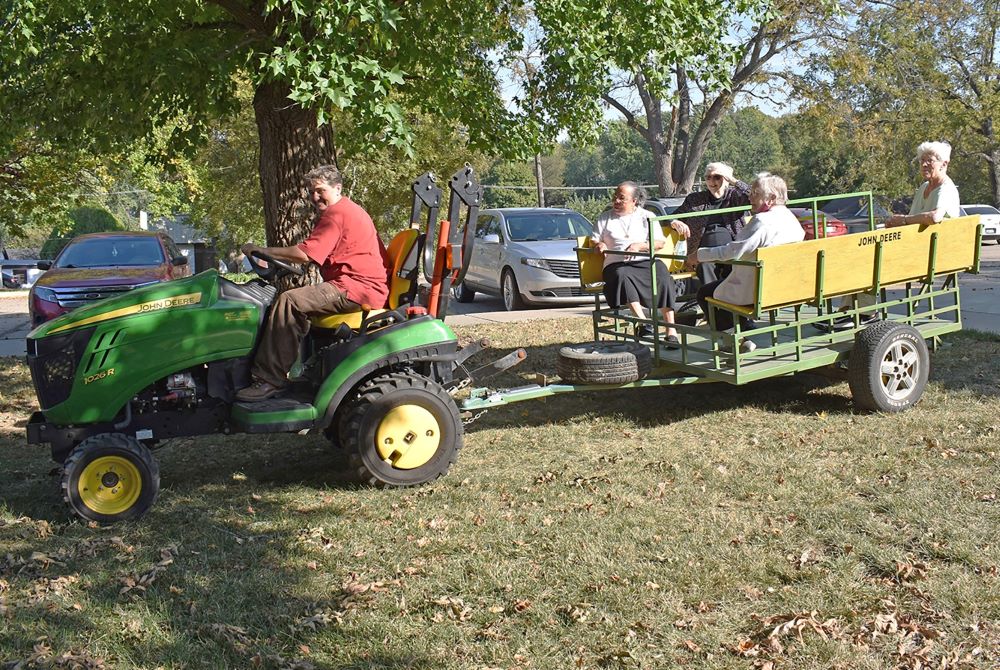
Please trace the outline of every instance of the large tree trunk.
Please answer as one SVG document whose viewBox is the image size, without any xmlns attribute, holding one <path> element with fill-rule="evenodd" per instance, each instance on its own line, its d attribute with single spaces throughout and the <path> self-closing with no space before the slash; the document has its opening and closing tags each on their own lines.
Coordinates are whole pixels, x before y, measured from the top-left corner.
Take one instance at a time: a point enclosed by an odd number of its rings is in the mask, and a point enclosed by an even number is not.
<svg viewBox="0 0 1000 670">
<path fill-rule="evenodd" d="M 337 163 L 330 125 L 318 126 L 315 112 L 303 109 L 288 99 L 289 88 L 283 83 L 266 83 L 256 89 L 253 103 L 260 139 L 260 154 L 259 173 L 263 198 L 267 246 L 288 246 L 301 242 L 311 228 L 313 211 L 301 178 L 310 170 L 320 165 Z"/>
</svg>

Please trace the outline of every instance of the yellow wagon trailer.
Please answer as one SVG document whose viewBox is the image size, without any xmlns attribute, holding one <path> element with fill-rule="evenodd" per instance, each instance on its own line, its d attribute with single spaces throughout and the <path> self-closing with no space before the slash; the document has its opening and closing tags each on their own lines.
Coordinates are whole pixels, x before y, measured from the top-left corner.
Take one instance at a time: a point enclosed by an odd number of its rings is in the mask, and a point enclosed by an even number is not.
<svg viewBox="0 0 1000 670">
<path fill-rule="evenodd" d="M 562 348 L 557 370 L 561 383 L 531 385 L 513 389 L 474 388 L 460 406 L 463 410 L 480 411 L 514 402 L 564 393 L 720 382 L 740 385 L 759 380 L 807 371 L 830 372 L 842 377 L 844 367 L 856 406 L 867 410 L 899 412 L 919 401 L 929 373 L 928 340 L 936 346 L 939 336 L 962 329 L 959 275 L 963 272 L 979 273 L 981 233 L 979 216 L 965 216 L 933 225 L 912 225 L 880 230 L 870 218 L 868 231 L 834 237 L 821 236 L 802 242 L 758 249 L 750 259 L 731 262 L 754 267 L 756 300 L 750 305 L 734 305 L 709 298 L 708 314 L 680 314 L 676 325 L 681 345 L 675 349 L 665 347 L 657 336 L 640 335 L 642 324 L 660 325 L 655 309 L 651 319 L 638 319 L 625 308 L 612 308 L 600 303 L 602 256 L 591 249 L 589 238 L 580 238 L 577 250 L 582 286 L 596 295 L 593 316 L 594 341 Z M 682 272 L 684 256 L 673 252 L 679 236 L 666 224 L 671 220 L 699 214 L 653 218 L 662 228 L 669 243 L 654 255 L 666 261 L 674 279 L 691 276 Z M 732 331 L 714 330 L 716 315 L 723 310 L 755 320 L 754 330 L 742 330 L 738 318 Z M 809 205 L 817 218 L 819 202 L 846 196 L 871 199 L 871 192 L 792 200 L 788 205 Z M 756 348 L 739 346 L 751 336 Z"/>
</svg>

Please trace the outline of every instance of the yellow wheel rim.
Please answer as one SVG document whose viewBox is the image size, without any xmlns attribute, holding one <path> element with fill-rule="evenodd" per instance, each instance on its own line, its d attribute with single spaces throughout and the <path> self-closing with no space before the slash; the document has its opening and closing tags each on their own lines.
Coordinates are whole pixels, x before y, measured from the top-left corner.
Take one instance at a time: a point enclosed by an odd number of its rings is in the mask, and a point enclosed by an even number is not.
<svg viewBox="0 0 1000 670">
<path fill-rule="evenodd" d="M 142 479 L 138 468 L 129 459 L 119 456 L 104 456 L 94 460 L 83 469 L 77 485 L 79 495 L 82 502 L 86 507 L 96 513 L 110 516 L 124 513 L 136 503 L 142 491 Z"/>
<path fill-rule="evenodd" d="M 404 404 L 391 409 L 381 420 L 376 431 L 376 448 L 381 459 L 386 463 L 398 469 L 413 469 L 425 464 L 436 454 L 441 442 L 441 431 L 439 423 L 433 414 L 425 408 L 415 404 Z"/>
</svg>

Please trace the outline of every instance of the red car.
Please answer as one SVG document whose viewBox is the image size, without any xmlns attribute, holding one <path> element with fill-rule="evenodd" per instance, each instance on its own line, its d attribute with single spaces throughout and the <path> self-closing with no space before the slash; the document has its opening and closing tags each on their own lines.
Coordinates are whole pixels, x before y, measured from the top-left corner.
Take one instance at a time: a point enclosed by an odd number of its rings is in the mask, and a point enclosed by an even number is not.
<svg viewBox="0 0 1000 670">
<path fill-rule="evenodd" d="M 813 222 L 813 209 L 795 207 L 788 208 L 797 218 L 805 230 L 805 239 L 809 240 L 817 238 L 816 223 L 820 226 L 819 237 L 833 237 L 847 234 L 847 226 L 837 218 L 821 211 L 818 212 L 817 222 Z"/>
<path fill-rule="evenodd" d="M 38 267 L 46 271 L 34 284 L 29 295 L 29 310 L 32 326 L 36 326 L 83 305 L 128 291 L 141 286 L 160 282 L 192 274 L 186 258 L 167 234 L 149 232 L 112 232 L 82 235 L 72 240 L 59 254 L 54 261 L 40 261 Z"/>
</svg>

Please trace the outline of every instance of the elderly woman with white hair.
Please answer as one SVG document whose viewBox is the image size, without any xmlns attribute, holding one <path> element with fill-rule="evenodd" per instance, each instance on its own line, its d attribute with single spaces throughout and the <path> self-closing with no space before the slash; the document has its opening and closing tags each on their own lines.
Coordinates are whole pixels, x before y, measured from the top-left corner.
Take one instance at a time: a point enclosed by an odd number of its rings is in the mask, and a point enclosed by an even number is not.
<svg viewBox="0 0 1000 670">
<path fill-rule="evenodd" d="M 710 162 L 703 173 L 706 190 L 689 194 L 673 215 L 739 207 L 749 205 L 749 185 L 735 178 L 733 168 L 722 162 Z M 670 226 L 688 241 L 689 258 L 688 265 L 695 266 L 695 254 L 698 248 L 721 246 L 734 240 L 743 228 L 743 212 L 732 212 L 670 221 Z M 703 285 L 726 277 L 730 266 L 721 264 L 702 264 L 697 266 L 697 274 Z"/>
<path fill-rule="evenodd" d="M 753 182 L 749 191 L 752 217 L 733 242 L 715 247 L 702 247 L 697 250 L 698 263 L 733 260 L 747 260 L 750 255 L 760 248 L 802 241 L 805 233 L 800 222 L 785 205 L 787 201 L 787 185 L 781 177 L 762 172 Z M 726 278 L 702 286 L 697 296 L 703 311 L 708 314 L 707 298 L 711 297 L 736 305 L 753 304 L 755 297 L 755 270 L 752 266 L 735 266 Z M 724 310 L 716 310 L 716 330 L 727 330 L 734 326 L 732 313 Z M 743 352 L 749 352 L 756 348 L 753 342 L 747 339 L 740 345 Z M 744 329 L 751 329 L 755 325 L 748 319 L 741 317 L 741 324 Z"/>
<path fill-rule="evenodd" d="M 947 218 L 954 218 L 960 216 L 960 199 L 958 189 L 947 173 L 952 148 L 947 142 L 924 142 L 919 145 L 917 152 L 921 175 L 925 179 L 915 192 L 909 214 L 904 215 L 900 214 L 894 215 L 887 221 L 887 226 L 896 226 L 916 224 L 936 224 Z"/>
</svg>

